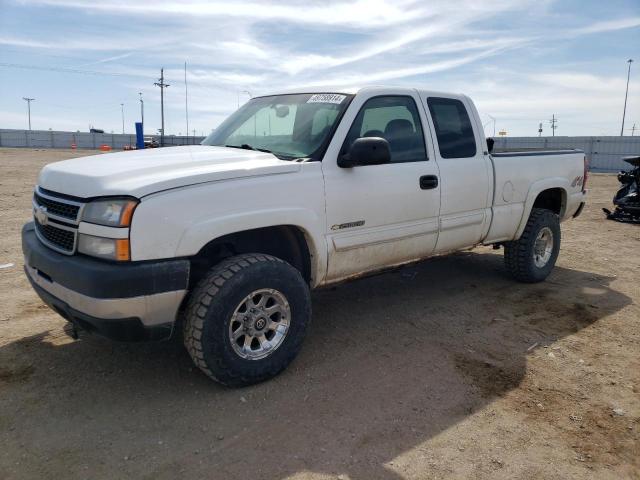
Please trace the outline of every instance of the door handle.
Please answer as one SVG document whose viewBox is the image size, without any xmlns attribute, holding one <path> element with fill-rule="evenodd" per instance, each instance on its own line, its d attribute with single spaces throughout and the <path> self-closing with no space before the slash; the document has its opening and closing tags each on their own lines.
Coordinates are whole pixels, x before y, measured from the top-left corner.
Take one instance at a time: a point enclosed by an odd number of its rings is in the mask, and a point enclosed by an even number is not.
<svg viewBox="0 0 640 480">
<path fill-rule="evenodd" d="M 438 185 L 438 177 L 435 175 L 425 175 L 420 177 L 419 182 L 420 188 L 424 190 L 433 189 L 437 187 Z"/>
</svg>

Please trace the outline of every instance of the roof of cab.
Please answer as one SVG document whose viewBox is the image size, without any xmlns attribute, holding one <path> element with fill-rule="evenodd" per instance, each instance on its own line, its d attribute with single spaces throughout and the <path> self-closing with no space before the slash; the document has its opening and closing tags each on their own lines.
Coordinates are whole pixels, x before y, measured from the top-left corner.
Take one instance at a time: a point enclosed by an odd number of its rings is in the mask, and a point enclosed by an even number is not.
<svg viewBox="0 0 640 480">
<path fill-rule="evenodd" d="M 329 93 L 344 94 L 353 95 L 367 91 L 375 90 L 385 91 L 394 90 L 400 92 L 408 92 L 415 91 L 432 96 L 441 96 L 457 98 L 463 98 L 463 94 L 448 92 L 441 92 L 428 90 L 421 88 L 415 88 L 403 86 L 379 85 L 354 86 L 344 88 L 333 86 L 324 86 L 320 85 L 318 86 L 294 87 L 289 89 L 276 91 L 257 96 L 256 98 L 261 97 L 277 95 L 294 94 Z"/>
</svg>

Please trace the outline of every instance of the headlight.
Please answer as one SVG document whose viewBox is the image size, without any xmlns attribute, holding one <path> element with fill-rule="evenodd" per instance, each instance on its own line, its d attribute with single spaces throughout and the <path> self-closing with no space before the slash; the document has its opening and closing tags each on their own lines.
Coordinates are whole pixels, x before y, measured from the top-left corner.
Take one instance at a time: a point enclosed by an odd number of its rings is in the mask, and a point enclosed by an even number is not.
<svg viewBox="0 0 640 480">
<path fill-rule="evenodd" d="M 107 199 L 103 200 L 98 200 L 88 203 L 85 207 L 82 216 L 82 221 L 108 226 L 119 227 L 130 226 L 133 212 L 138 202 L 130 199 Z"/>
<path fill-rule="evenodd" d="M 126 261 L 130 260 L 129 239 L 120 239 L 106 238 L 83 234 L 79 234 L 78 241 L 78 251 L 91 256 L 118 261 Z"/>
</svg>

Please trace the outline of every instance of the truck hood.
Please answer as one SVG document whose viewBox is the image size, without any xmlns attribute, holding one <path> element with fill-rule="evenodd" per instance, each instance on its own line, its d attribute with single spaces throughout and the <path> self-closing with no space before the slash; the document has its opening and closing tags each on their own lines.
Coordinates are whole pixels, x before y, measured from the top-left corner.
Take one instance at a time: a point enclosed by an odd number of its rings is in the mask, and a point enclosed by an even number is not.
<svg viewBox="0 0 640 480">
<path fill-rule="evenodd" d="M 201 183 L 268 175 L 289 173 L 299 171 L 300 163 L 281 160 L 269 153 L 231 148 L 196 145 L 131 151 L 89 156 L 53 163 L 44 167 L 39 176 L 38 185 L 47 190 L 83 198 L 112 195 L 129 195 L 139 198 L 159 191 Z"/>
</svg>

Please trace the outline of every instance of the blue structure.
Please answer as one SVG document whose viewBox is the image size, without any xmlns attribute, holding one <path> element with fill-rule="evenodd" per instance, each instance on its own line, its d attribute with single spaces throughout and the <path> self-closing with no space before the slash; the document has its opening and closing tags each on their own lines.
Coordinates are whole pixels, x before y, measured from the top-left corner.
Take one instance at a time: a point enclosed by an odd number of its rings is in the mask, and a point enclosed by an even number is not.
<svg viewBox="0 0 640 480">
<path fill-rule="evenodd" d="M 137 149 L 144 149 L 144 140 L 143 129 L 143 125 L 140 121 L 135 123 L 136 131 L 136 145 Z"/>
</svg>

